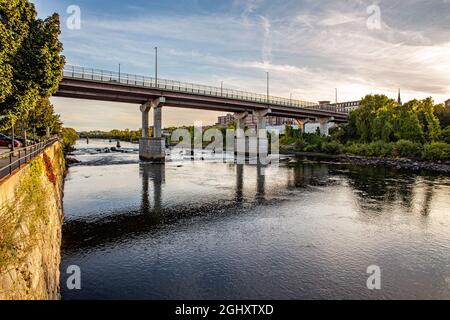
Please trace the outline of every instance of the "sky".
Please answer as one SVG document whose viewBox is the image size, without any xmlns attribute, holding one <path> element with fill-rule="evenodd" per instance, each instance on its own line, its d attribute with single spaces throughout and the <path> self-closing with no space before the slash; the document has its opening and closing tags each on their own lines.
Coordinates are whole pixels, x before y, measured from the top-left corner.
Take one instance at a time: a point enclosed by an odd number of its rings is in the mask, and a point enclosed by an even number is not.
<svg viewBox="0 0 450 320">
<path fill-rule="evenodd" d="M 61 16 L 62 30 L 61 38 L 68 64 L 116 71 L 120 62 L 122 72 L 152 76 L 154 72 L 154 47 L 158 46 L 159 74 L 161 78 L 219 86 L 223 80 L 224 87 L 262 93 L 266 92 L 266 71 L 270 72 L 272 95 L 295 98 L 308 101 L 335 100 L 335 87 L 340 101 L 355 101 L 368 94 L 383 93 L 395 99 L 401 87 L 403 101 L 432 96 L 438 104 L 450 98 L 450 0 L 246 0 L 119 0 L 34 0 L 41 18 L 57 11 Z M 81 130 L 139 129 L 141 123 L 139 106 L 135 105 L 60 98 L 51 98 L 65 125 Z M 178 109 L 163 109 L 163 126 L 191 125 L 196 121 L 213 124 L 221 113 Z M 80 8 L 81 24 L 79 29 L 69 28 L 72 14 L 68 9 L 73 4 Z"/>
</svg>

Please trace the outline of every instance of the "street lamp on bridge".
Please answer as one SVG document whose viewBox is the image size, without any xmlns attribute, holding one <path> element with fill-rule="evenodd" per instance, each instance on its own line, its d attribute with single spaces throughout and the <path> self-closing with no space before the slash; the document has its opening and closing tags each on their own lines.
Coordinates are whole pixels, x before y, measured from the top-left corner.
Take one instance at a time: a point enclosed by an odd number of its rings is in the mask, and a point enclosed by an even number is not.
<svg viewBox="0 0 450 320">
<path fill-rule="evenodd" d="M 155 75 L 155 82 L 157 88 L 158 86 L 158 48 L 159 47 L 155 46 Z"/>
</svg>

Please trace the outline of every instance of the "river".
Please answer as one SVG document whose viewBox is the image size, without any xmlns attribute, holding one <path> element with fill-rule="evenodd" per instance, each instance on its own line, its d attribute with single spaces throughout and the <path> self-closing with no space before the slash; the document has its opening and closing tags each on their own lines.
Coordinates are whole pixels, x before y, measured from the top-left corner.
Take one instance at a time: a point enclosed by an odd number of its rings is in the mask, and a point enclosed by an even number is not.
<svg viewBox="0 0 450 320">
<path fill-rule="evenodd" d="M 378 168 L 325 164 L 283 163 L 276 174 L 260 175 L 261 168 L 254 165 L 238 165 L 211 160 L 193 161 L 187 158 L 162 165 L 139 163 L 136 145 L 121 143 L 126 153 L 104 153 L 96 150 L 116 145 L 104 140 L 91 140 L 89 144 L 80 140 L 77 144 L 76 158 L 82 162 L 70 168 L 65 184 L 61 283 L 62 299 L 381 299 L 450 299 L 450 178 L 441 175 L 411 173 Z M 81 269 L 81 290 L 69 290 L 66 285 L 67 267 L 75 264 Z M 369 266 L 379 266 L 381 290 L 369 290 L 366 283 L 371 274 L 366 273 Z"/>
</svg>

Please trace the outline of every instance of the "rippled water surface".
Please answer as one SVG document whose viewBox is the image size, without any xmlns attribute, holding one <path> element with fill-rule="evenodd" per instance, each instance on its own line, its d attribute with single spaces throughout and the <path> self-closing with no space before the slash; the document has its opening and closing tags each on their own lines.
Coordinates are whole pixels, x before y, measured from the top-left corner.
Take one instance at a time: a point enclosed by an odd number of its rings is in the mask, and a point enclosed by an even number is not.
<svg viewBox="0 0 450 320">
<path fill-rule="evenodd" d="M 447 177 L 354 166 L 313 164 L 282 165 L 277 172 L 264 176 L 259 167 L 210 161 L 193 161 L 186 159 L 162 165 L 139 163 L 136 145 L 122 143 L 125 153 L 104 153 L 103 148 L 115 146 L 115 142 L 101 141 L 79 141 L 76 156 L 83 163 L 70 168 L 65 185 L 61 286 L 63 299 L 102 299 L 123 298 L 156 299 L 324 299 L 450 298 L 450 181 Z M 66 286 L 68 265 L 79 265 L 82 273 L 82 289 L 71 291 Z M 381 267 L 381 291 L 367 290 L 367 269 L 371 264 Z"/>
</svg>

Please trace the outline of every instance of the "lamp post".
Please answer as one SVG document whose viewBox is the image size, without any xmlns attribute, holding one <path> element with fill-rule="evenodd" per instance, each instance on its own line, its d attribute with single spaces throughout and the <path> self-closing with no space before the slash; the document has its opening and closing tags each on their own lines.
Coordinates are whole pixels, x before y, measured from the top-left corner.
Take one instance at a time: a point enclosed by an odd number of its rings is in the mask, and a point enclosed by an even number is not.
<svg viewBox="0 0 450 320">
<path fill-rule="evenodd" d="M 270 103 L 269 98 L 270 97 L 269 93 L 270 87 L 269 76 L 269 72 L 266 72 L 267 76 L 267 101 L 268 107 L 270 107 Z"/>
<path fill-rule="evenodd" d="M 120 84 L 121 80 L 121 64 L 119 63 L 118 67 L 119 65 L 119 74 L 118 72 L 119 76 L 118 79 Z"/>
<path fill-rule="evenodd" d="M 223 81 L 221 81 L 221 96 L 223 96 Z"/>
<path fill-rule="evenodd" d="M 155 82 L 157 88 L 158 86 L 158 48 L 159 47 L 155 46 L 155 75 Z"/>
</svg>

